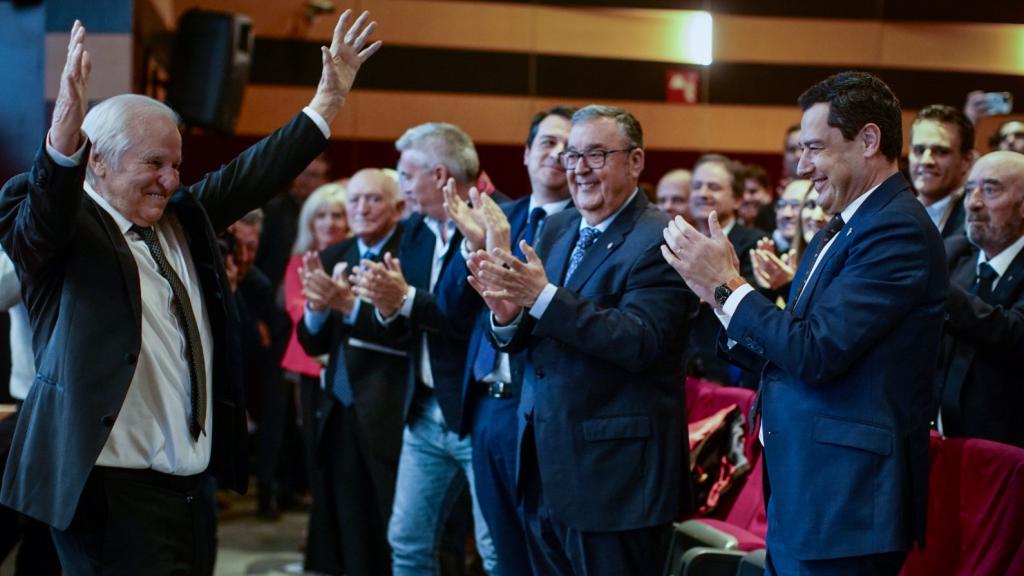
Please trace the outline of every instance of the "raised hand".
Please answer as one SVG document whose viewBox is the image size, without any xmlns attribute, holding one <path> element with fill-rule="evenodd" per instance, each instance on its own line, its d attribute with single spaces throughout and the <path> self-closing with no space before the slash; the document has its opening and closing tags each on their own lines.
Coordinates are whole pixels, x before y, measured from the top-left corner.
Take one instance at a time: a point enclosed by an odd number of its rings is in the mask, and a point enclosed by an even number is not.
<svg viewBox="0 0 1024 576">
<path fill-rule="evenodd" d="M 50 145 L 66 156 L 71 156 L 77 151 L 82 142 L 81 126 L 88 106 L 88 81 L 91 69 L 91 56 L 84 46 L 86 29 L 79 20 L 75 20 L 71 31 L 66 62 L 61 74 L 59 91 L 55 104 L 49 135 Z"/>
<path fill-rule="evenodd" d="M 492 253 L 496 250 L 511 252 L 511 237 L 510 224 L 505 214 L 497 203 L 488 194 L 478 193 L 474 196 L 474 190 L 470 189 L 470 194 L 475 206 L 479 205 L 484 219 L 486 232 L 485 249 Z"/>
<path fill-rule="evenodd" d="M 523 307 L 516 304 L 509 299 L 505 298 L 504 290 L 500 285 L 487 281 L 488 275 L 481 270 L 484 262 L 499 263 L 496 257 L 483 251 L 479 251 L 472 254 L 467 264 L 471 274 L 467 279 L 468 282 L 481 297 L 492 313 L 496 322 L 500 325 L 508 324 L 518 316 Z"/>
<path fill-rule="evenodd" d="M 715 288 L 739 276 L 738 258 L 734 248 L 722 230 L 717 217 L 717 213 L 713 211 L 708 218 L 710 237 L 705 236 L 679 216 L 670 222 L 663 233 L 666 243 L 661 248 L 664 259 L 671 265 L 701 300 L 711 303 L 715 302 L 714 294 Z"/>
<path fill-rule="evenodd" d="M 358 71 L 362 64 L 374 54 L 382 44 L 380 40 L 367 45 L 369 37 L 376 27 L 376 22 L 369 22 L 369 13 L 365 11 L 349 27 L 352 17 L 352 10 L 345 10 L 340 17 L 334 31 L 330 47 L 321 46 L 323 67 L 316 94 L 309 105 L 330 124 L 344 104 L 346 98 L 351 89 Z"/>
</svg>

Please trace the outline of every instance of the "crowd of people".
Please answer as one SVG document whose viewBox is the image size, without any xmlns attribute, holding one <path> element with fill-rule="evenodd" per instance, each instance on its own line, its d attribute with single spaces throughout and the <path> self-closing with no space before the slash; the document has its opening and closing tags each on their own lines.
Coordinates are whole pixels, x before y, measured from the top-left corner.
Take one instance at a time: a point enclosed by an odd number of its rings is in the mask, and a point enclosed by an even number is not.
<svg viewBox="0 0 1024 576">
<path fill-rule="evenodd" d="M 902 122 L 898 98 L 878 77 L 849 71 L 824 79 L 799 97 L 803 120 L 784 132 L 782 180 L 773 183 L 764 168 L 710 153 L 668 172 L 644 195 L 644 128 L 628 110 L 604 105 L 546 108 L 525 127 L 524 165 L 531 187 L 505 198 L 483 174 L 472 138 L 455 124 L 435 121 L 411 127 L 396 141 L 397 170 L 370 167 L 338 180 L 323 149 L 359 68 L 378 48 L 368 16 L 344 13 L 322 55 L 323 75 L 312 102 L 283 127 L 192 187 L 178 183 L 181 143 L 175 113 L 157 100 L 131 95 L 112 97 L 86 112 L 90 60 L 81 23 L 74 24 L 52 125 L 32 170 L 6 183 L 0 200 L 1 284 L 19 318 L 17 341 L 34 349 L 35 369 L 18 370 L 20 406 L 0 499 L 39 562 L 31 573 L 211 574 L 215 555 L 215 488 L 245 490 L 254 460 L 260 516 L 270 520 L 310 495 L 304 567 L 313 573 L 363 575 L 462 574 L 469 535 L 487 575 L 660 574 L 671 523 L 691 512 L 683 383 L 687 375 L 758 390 L 756 434 L 764 447 L 768 498 L 768 570 L 770 574 L 898 573 L 911 546 L 924 540 L 929 430 L 1024 446 L 1013 412 L 1024 396 L 1009 367 L 1024 338 L 1024 143 L 1018 121 L 999 127 L 991 154 L 977 155 L 974 122 L 986 112 L 972 95 L 964 111 L 938 104 L 921 109 L 911 125 L 907 172 L 901 172 Z"/>
</svg>

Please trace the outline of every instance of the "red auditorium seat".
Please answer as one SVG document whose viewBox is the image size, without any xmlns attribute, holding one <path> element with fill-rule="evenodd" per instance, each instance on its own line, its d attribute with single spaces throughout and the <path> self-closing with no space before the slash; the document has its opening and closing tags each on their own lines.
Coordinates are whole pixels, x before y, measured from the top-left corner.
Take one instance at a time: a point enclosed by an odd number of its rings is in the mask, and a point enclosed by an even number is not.
<svg viewBox="0 0 1024 576">
<path fill-rule="evenodd" d="M 933 433 L 931 445 L 929 512 L 925 549 L 911 552 L 903 572 L 904 576 L 1024 576 L 1024 449 L 980 439 L 941 439 Z"/>
</svg>

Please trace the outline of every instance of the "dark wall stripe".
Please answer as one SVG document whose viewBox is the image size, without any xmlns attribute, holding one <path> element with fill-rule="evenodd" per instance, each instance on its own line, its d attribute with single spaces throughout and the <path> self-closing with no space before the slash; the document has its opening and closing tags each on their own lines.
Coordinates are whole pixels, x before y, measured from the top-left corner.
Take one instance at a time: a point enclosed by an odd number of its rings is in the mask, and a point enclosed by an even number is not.
<svg viewBox="0 0 1024 576">
<path fill-rule="evenodd" d="M 703 10 L 713 13 L 753 16 L 903 21 L 961 22 L 1024 23 L 1024 4 L 1011 0 L 974 0 L 970 2 L 950 2 L 938 0 L 835 0 L 828 2 L 820 0 L 576 0 L 488 0 L 494 2 L 575 7 L 608 7 Z"/>
<path fill-rule="evenodd" d="M 625 100 L 665 102 L 666 72 L 677 69 L 701 70 L 703 101 L 712 104 L 773 105 L 794 105 L 800 93 L 814 83 L 847 67 L 752 64 L 720 62 L 704 67 L 642 61 L 385 45 L 374 58 L 373 64 L 360 71 L 357 87 L 367 89 L 485 94 L 563 98 Z M 1024 94 L 1024 76 L 903 69 L 868 69 L 888 82 L 907 109 L 917 109 L 936 102 L 962 106 L 966 94 L 972 90 L 995 90 Z M 256 41 L 250 82 L 257 84 L 315 86 L 320 76 L 319 42 L 263 38 Z"/>
</svg>

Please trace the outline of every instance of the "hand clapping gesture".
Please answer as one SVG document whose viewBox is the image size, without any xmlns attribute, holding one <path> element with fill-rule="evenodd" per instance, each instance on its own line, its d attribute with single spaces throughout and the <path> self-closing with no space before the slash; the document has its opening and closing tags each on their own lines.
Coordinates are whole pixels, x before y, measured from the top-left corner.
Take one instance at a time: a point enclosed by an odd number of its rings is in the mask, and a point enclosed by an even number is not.
<svg viewBox="0 0 1024 576">
<path fill-rule="evenodd" d="M 491 251 L 496 248 L 511 251 L 510 226 L 504 213 L 498 205 L 489 195 L 481 193 L 473 186 L 469 191 L 469 203 L 462 199 L 456 191 L 454 178 L 450 178 L 443 189 L 445 201 L 444 205 L 449 217 L 466 239 L 470 251 L 485 250 Z"/>
<path fill-rule="evenodd" d="M 355 296 L 345 274 L 347 263 L 338 263 L 335 267 L 331 276 L 327 276 L 318 253 L 313 250 L 303 255 L 302 267 L 299 272 L 302 280 L 303 292 L 311 309 L 315 311 L 321 311 L 329 309 L 337 311 L 343 314 L 350 314 L 355 304 Z"/>
<path fill-rule="evenodd" d="M 390 253 L 386 253 L 382 262 L 375 262 L 368 260 L 363 260 L 360 266 L 354 270 L 350 277 L 353 287 L 353 292 L 359 297 L 373 304 L 383 318 L 389 318 L 397 312 L 403 303 L 409 291 L 409 287 L 401 270 L 399 259 L 392 257 Z"/>
</svg>

